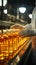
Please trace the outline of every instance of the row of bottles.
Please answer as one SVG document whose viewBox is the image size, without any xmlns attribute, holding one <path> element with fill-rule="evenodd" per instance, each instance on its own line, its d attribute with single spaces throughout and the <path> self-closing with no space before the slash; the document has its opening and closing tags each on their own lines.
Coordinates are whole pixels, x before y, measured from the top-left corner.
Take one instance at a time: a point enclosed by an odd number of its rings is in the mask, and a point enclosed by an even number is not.
<svg viewBox="0 0 36 65">
<path fill-rule="evenodd" d="M 15 53 L 19 48 L 22 44 L 23 40 L 20 44 L 19 42 L 24 39 L 20 36 L 18 35 L 20 34 L 18 34 L 20 30 L 18 29 L 6 29 L 8 30 L 3 30 L 3 35 L 1 32 L 0 35 L 0 61 L 6 60 L 7 61 L 11 58 L 13 58 L 13 53 Z"/>
<path fill-rule="evenodd" d="M 3 30 L 3 35 L 1 32 L 0 37 L 0 60 L 4 60 L 6 58 L 12 58 L 13 57 L 13 53 L 19 48 L 20 44 L 19 43 L 22 38 L 20 36 L 19 38 L 18 31 L 13 30 L 15 29 L 11 30 L 13 29 L 9 29 L 7 30 Z"/>
</svg>

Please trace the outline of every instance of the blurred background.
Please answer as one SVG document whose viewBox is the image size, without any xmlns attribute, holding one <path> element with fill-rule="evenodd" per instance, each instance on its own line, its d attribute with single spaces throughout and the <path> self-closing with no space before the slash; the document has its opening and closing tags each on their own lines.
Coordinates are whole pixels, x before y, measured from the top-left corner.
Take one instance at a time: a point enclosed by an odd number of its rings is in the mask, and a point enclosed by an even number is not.
<svg viewBox="0 0 36 65">
<path fill-rule="evenodd" d="M 24 25 L 29 24 L 31 23 L 32 13 L 33 10 L 35 6 L 36 5 L 35 0 L 31 1 L 33 0 L 0 0 L 0 29 L 3 29 L 10 28 L 10 26 L 16 24 L 16 23 L 20 24 L 24 26 Z M 20 8 L 21 8 L 21 9 L 20 10 Z M 22 10 L 22 8 L 23 8 L 23 9 Z"/>
<path fill-rule="evenodd" d="M 19 32 L 24 35 L 26 34 L 26 35 L 30 33 L 30 30 L 32 35 L 32 33 L 32 31 L 30 29 L 32 28 L 36 30 L 36 4 L 36 0 L 0 0 L 0 65 L 22 65 L 20 64 L 25 65 L 34 65 L 32 64 L 36 65 L 36 36 L 30 36 L 32 37 L 28 36 L 29 37 L 25 36 L 27 37 L 19 35 Z M 26 29 L 26 33 L 25 30 L 21 32 L 20 31 L 24 29 Z M 36 33 L 36 31 L 34 32 L 33 33 Z M 32 26 L 31 24 L 32 21 Z"/>
</svg>

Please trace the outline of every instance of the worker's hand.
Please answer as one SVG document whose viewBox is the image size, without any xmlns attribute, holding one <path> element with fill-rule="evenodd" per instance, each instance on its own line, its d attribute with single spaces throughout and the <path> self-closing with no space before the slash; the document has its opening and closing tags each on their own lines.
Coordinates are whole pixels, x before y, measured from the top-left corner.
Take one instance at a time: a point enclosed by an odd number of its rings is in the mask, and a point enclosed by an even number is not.
<svg viewBox="0 0 36 65">
<path fill-rule="evenodd" d="M 36 28 L 35 30 L 31 30 L 25 29 L 27 30 L 21 30 L 19 33 L 20 36 L 24 37 L 28 36 L 32 36 L 36 35 Z"/>
<path fill-rule="evenodd" d="M 28 30 L 23 30 L 25 29 L 21 30 L 19 33 L 19 37 L 20 36 L 24 37 L 27 36 Z"/>
</svg>

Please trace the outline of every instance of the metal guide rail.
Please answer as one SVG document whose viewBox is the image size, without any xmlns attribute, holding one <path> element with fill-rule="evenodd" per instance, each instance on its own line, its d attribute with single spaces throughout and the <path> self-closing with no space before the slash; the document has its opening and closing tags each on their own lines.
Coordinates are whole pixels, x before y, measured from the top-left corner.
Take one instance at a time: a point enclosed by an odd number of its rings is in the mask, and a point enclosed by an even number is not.
<svg viewBox="0 0 36 65">
<path fill-rule="evenodd" d="M 0 37 L 0 65 L 2 65 L 3 62 L 3 65 L 4 65 L 5 62 L 7 62 L 12 58 L 13 59 L 21 49 L 23 46 L 24 45 L 25 45 L 27 40 L 30 40 L 30 37 L 23 38 L 17 34 L 19 33 L 17 32 L 13 32 L 15 33 L 9 32 L 7 33 L 1 34 Z"/>
<path fill-rule="evenodd" d="M 19 49 L 20 50 L 15 51 L 17 52 L 13 54 L 15 55 L 14 58 L 9 60 L 7 64 L 10 65 L 16 65 L 14 64 L 18 65 L 16 64 L 18 63 L 21 61 L 23 54 L 24 56 L 24 60 L 25 60 L 27 55 L 28 55 L 28 51 L 30 51 L 31 47 L 31 40 L 29 41 L 30 40 L 26 40 L 23 44 Z M 26 61 L 24 61 L 24 62 L 25 62 Z"/>
</svg>

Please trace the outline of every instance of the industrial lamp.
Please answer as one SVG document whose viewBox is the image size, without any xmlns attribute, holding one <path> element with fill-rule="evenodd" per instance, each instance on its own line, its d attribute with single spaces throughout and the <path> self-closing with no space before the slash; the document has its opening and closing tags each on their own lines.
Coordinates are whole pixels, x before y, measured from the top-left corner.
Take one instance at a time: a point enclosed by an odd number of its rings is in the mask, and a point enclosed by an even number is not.
<svg viewBox="0 0 36 65">
<path fill-rule="evenodd" d="M 29 18 L 32 18 L 32 14 L 29 14 Z"/>
<path fill-rule="evenodd" d="M 7 14 L 7 9 L 5 9 L 4 12 L 4 14 Z"/>
<path fill-rule="evenodd" d="M 3 0 L 3 5 L 4 7 L 7 3 L 7 0 Z"/>
<path fill-rule="evenodd" d="M 26 9 L 25 7 L 20 7 L 19 9 L 20 13 L 25 13 Z"/>
<path fill-rule="evenodd" d="M 0 0 L 0 7 L 1 5 L 2 7 L 2 3 L 3 5 L 4 7 L 7 3 L 7 0 L 3 0 L 3 2 L 3 4 L 2 2 L 2 0 Z"/>
</svg>

